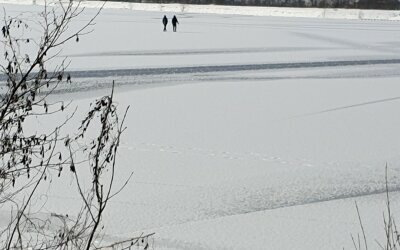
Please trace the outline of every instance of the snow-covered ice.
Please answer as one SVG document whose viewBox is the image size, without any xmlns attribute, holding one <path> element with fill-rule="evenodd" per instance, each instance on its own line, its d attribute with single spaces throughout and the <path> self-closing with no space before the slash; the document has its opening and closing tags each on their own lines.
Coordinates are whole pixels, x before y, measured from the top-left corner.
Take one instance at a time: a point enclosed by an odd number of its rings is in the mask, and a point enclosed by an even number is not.
<svg viewBox="0 0 400 250">
<path fill-rule="evenodd" d="M 63 88 L 55 98 L 71 99 L 83 114 L 92 99 L 109 91 L 112 80 L 116 80 L 118 104 L 122 107 L 133 106 L 127 119 L 128 126 L 119 153 L 117 182 L 122 183 L 130 172 L 135 172 L 132 181 L 111 203 L 105 219 L 108 237 L 120 239 L 142 231 L 155 232 L 154 249 L 335 249 L 352 248 L 351 234 L 360 233 L 354 201 L 358 200 L 371 246 L 383 236 L 382 212 L 385 206 L 385 163 L 389 165 L 389 182 L 394 212 L 399 212 L 400 128 L 400 84 L 400 28 L 398 22 L 388 21 L 270 17 L 184 13 L 177 14 L 180 23 L 177 33 L 162 31 L 161 18 L 164 12 L 138 11 L 111 8 L 104 10 L 97 20 L 94 32 L 65 47 L 61 53 L 71 60 L 70 71 L 76 86 Z M 72 176 L 64 175 L 63 193 L 49 190 L 47 203 L 49 212 L 66 213 L 79 200 L 73 190 L 67 190 Z M 2 4 L 10 15 L 25 11 L 40 11 L 42 6 Z M 76 24 L 84 23 L 96 11 L 89 8 Z"/>
</svg>

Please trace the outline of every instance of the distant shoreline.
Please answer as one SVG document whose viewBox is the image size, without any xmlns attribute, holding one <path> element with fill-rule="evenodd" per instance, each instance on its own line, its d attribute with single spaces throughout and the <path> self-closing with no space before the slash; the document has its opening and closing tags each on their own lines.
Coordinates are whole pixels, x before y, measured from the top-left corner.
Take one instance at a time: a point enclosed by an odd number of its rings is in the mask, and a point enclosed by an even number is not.
<svg viewBox="0 0 400 250">
<path fill-rule="evenodd" d="M 320 8 L 309 8 L 287 7 L 271 7 L 249 6 L 208 5 L 184 4 L 179 4 L 173 3 L 169 4 L 149 3 L 119 2 L 114 0 L 106 3 L 105 8 L 114 9 L 125 9 L 137 11 L 171 12 L 176 13 L 188 13 L 211 14 L 238 15 L 263 16 L 280 17 L 314 18 L 333 19 L 369 20 L 377 20 L 400 21 L 400 10 L 385 10 L 363 9 Z M 43 0 L 0 0 L 0 3 L 7 4 L 18 4 L 29 5 L 33 4 L 42 5 L 46 2 Z M 104 3 L 101 1 L 91 1 L 82 2 L 81 5 L 88 8 L 97 8 Z M 47 3 L 49 3 L 56 0 L 48 0 Z"/>
<path fill-rule="evenodd" d="M 333 8 L 356 9 L 371 9 L 394 10 L 400 10 L 400 1 L 394 0 L 376 0 L 372 1 L 366 0 L 107 0 L 113 2 L 142 3 L 169 4 L 184 4 L 207 5 L 236 6 L 248 6 L 271 7 L 287 7 L 310 8 Z"/>
</svg>

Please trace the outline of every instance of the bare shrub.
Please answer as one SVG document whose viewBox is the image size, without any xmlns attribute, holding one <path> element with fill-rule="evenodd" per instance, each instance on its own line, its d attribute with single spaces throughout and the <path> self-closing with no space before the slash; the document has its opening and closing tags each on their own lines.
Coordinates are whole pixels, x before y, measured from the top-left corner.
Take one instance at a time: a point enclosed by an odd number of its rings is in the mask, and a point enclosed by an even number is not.
<svg viewBox="0 0 400 250">
<path fill-rule="evenodd" d="M 0 62 L 2 70 L 0 96 L 0 208 L 10 210 L 10 218 L 6 226 L 0 233 L 0 249 L 103 249 L 98 238 L 103 225 L 101 224 L 108 202 L 126 185 L 130 178 L 122 185 L 115 190 L 114 181 L 116 166 L 116 157 L 121 136 L 125 129 L 124 122 L 128 108 L 121 114 L 117 110 L 117 106 L 114 100 L 114 83 L 110 95 L 98 99 L 91 106 L 89 111 L 75 132 L 62 132 L 64 127 L 70 122 L 76 111 L 69 110 L 70 103 L 59 101 L 51 101 L 50 97 L 57 89 L 73 84 L 72 77 L 66 70 L 69 63 L 65 60 L 55 66 L 53 61 L 60 53 L 62 47 L 68 42 L 79 42 L 81 37 L 91 32 L 94 22 L 104 5 L 95 13 L 91 19 L 75 30 L 71 30 L 72 23 L 84 10 L 81 6 L 81 1 L 57 1 L 44 6 L 37 22 L 27 18 L 22 14 L 16 17 L 8 17 L 5 11 L 1 33 L 4 55 Z M 77 192 L 81 198 L 82 206 L 76 214 L 64 215 L 56 214 L 43 218 L 29 211 L 39 194 L 39 187 L 61 175 L 66 170 L 73 176 Z M 27 129 L 32 118 L 37 117 L 44 121 L 48 118 L 64 112 L 68 114 L 66 119 L 54 125 L 51 131 L 40 132 Z M 135 237 L 108 246 L 139 245 L 148 248 L 148 239 L 151 234 Z M 90 176 L 89 184 L 81 179 L 85 170 Z"/>
<path fill-rule="evenodd" d="M 376 244 L 373 249 L 376 249 L 377 245 L 379 249 L 386 250 L 396 250 L 400 249 L 400 235 L 397 229 L 396 222 L 394 215 L 392 212 L 391 208 L 389 192 L 388 179 L 388 169 L 386 164 L 385 171 L 385 183 L 386 205 L 385 203 L 386 210 L 383 214 L 384 235 L 385 235 L 384 242 L 380 242 L 376 240 L 375 241 Z M 358 218 L 360 227 L 362 234 L 362 240 L 359 234 L 358 234 L 356 239 L 353 235 L 351 236 L 354 248 L 354 249 L 359 250 L 364 250 L 362 249 L 368 250 L 368 245 L 367 236 L 363 224 L 363 220 L 361 217 L 360 211 L 356 202 L 355 204 Z"/>
</svg>

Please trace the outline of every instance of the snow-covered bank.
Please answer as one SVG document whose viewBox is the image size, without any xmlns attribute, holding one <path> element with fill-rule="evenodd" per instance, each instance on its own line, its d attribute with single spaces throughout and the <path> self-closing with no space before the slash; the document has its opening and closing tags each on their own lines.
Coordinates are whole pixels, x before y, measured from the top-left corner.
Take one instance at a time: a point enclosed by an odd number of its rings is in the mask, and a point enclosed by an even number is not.
<svg viewBox="0 0 400 250">
<path fill-rule="evenodd" d="M 127 9 L 141 11 L 155 11 L 181 13 L 191 13 L 214 14 L 237 15 L 263 16 L 286 17 L 320 18 L 337 19 L 370 20 L 385 20 L 400 21 L 400 11 L 394 10 L 373 10 L 357 9 L 305 8 L 279 7 L 228 6 L 214 5 L 202 5 L 180 4 L 167 4 L 145 3 L 108 2 L 105 8 L 120 9 Z M 44 4 L 45 0 L 0 0 L 0 3 L 11 4 Z M 99 1 L 88 1 L 81 4 L 83 6 L 96 8 L 103 3 Z"/>
</svg>

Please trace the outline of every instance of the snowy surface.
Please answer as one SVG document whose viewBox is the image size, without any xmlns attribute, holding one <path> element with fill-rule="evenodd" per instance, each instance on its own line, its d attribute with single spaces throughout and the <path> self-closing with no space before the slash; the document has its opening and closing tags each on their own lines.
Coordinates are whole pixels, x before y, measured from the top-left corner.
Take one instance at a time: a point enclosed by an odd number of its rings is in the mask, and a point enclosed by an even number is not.
<svg viewBox="0 0 400 250">
<path fill-rule="evenodd" d="M 132 181 L 111 204 L 106 217 L 107 237 L 119 239 L 141 232 L 155 232 L 154 249 L 333 249 L 352 248 L 351 234 L 360 233 L 354 201 L 358 200 L 371 245 L 382 238 L 383 228 L 382 213 L 384 209 L 384 165 L 389 164 L 389 181 L 394 209 L 398 212 L 400 181 L 400 132 L 400 84 L 400 27 L 396 21 L 346 20 L 177 13 L 180 23 L 177 33 L 162 31 L 161 18 L 164 12 L 136 11 L 121 9 L 105 9 L 98 18 L 94 32 L 65 47 L 62 54 L 71 60 L 70 70 L 76 85 L 62 89 L 56 99 L 72 99 L 79 110 L 77 117 L 85 112 L 91 99 L 108 92 L 112 80 L 116 80 L 118 104 L 122 107 L 133 106 L 127 119 L 127 128 L 119 154 L 117 183 L 122 183 L 131 171 L 135 172 Z M 72 177 L 67 174 L 58 188 L 48 190 L 47 212 L 69 213 L 79 199 L 70 187 Z M 10 16 L 25 11 L 40 11 L 42 6 L 4 5 Z M 95 12 L 89 8 L 75 25 L 83 24 Z M 45 123 L 38 118 L 37 123 L 44 128 L 52 122 Z"/>
</svg>

